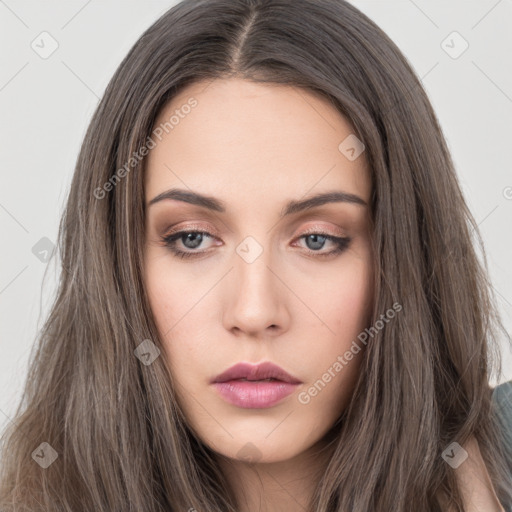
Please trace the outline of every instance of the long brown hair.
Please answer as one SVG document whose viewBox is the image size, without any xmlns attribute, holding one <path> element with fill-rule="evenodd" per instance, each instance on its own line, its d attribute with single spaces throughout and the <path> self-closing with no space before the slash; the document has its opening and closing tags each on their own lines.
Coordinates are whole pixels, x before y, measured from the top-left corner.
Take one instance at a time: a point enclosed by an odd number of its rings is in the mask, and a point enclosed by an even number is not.
<svg viewBox="0 0 512 512">
<path fill-rule="evenodd" d="M 144 210 L 144 158 L 135 157 L 147 143 L 159 111 L 177 92 L 192 82 L 237 77 L 263 83 L 287 84 L 322 95 L 350 121 L 358 138 L 363 141 L 373 184 L 372 203 L 375 285 L 372 324 L 395 302 L 402 304 L 403 312 L 374 336 L 367 347 L 353 397 L 335 431 L 333 455 L 313 495 L 309 510 L 319 512 L 440 511 L 439 496 L 446 496 L 455 510 L 464 510 L 454 471 L 440 456 L 451 442 L 462 444 L 475 435 L 499 499 L 512 502 L 511 484 L 491 403 L 490 371 L 501 372 L 497 334 L 505 331 L 499 319 L 487 275 L 487 264 L 477 226 L 464 200 L 440 126 L 419 80 L 395 44 L 368 18 L 345 0 L 186 0 L 167 11 L 140 37 L 112 78 L 90 124 L 79 155 L 65 212 L 59 228 L 60 282 L 51 312 L 41 331 L 16 416 L 2 436 L 1 511 L 33 510 L 118 512 L 131 510 L 221 512 L 237 510 L 234 495 L 220 472 L 214 453 L 191 432 L 177 403 L 172 375 L 163 356 L 144 366 L 133 352 L 146 339 L 161 347 L 143 282 Z M 55 457 L 46 469 L 35 462 L 37 457 Z M 475 242 L 483 253 L 483 261 L 476 252 Z"/>
</svg>

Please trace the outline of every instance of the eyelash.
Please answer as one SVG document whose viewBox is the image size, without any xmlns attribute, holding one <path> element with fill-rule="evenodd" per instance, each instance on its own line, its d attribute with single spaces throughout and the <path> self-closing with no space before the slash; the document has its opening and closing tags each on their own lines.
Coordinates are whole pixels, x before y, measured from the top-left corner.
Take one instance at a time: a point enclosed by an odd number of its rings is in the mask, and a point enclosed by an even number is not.
<svg viewBox="0 0 512 512">
<path fill-rule="evenodd" d="M 177 257 L 184 259 L 197 257 L 209 251 L 194 252 L 188 251 L 183 251 L 176 248 L 175 244 L 183 234 L 199 234 L 206 235 L 211 238 L 215 238 L 212 234 L 206 231 L 192 230 L 184 230 L 162 237 L 161 239 L 165 246 L 169 248 Z M 334 243 L 337 247 L 328 253 L 321 253 L 308 249 L 307 252 L 310 255 L 321 258 L 328 257 L 340 254 L 347 249 L 351 241 L 351 237 L 336 237 L 323 232 L 311 231 L 304 234 L 297 238 L 297 240 L 313 235 L 319 235 Z"/>
</svg>

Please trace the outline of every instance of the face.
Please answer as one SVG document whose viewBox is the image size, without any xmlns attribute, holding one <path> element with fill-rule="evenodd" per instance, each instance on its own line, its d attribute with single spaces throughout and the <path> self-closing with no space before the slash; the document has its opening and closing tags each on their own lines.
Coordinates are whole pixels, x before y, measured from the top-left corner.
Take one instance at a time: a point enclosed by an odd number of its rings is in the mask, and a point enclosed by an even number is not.
<svg viewBox="0 0 512 512">
<path fill-rule="evenodd" d="M 362 153 L 347 150 L 353 143 L 351 125 L 322 97 L 288 86 L 254 83 L 236 78 L 191 85 L 165 106 L 155 124 L 153 140 L 157 143 L 147 156 L 145 181 L 146 215 L 145 280 L 154 317 L 177 388 L 178 400 L 194 433 L 214 451 L 232 459 L 274 462 L 289 459 L 308 450 L 329 431 L 350 400 L 365 348 L 344 357 L 368 323 L 372 293 L 372 276 L 369 222 L 370 176 Z M 239 362 L 251 365 L 270 361 L 293 377 L 295 383 L 232 380 L 223 384 L 211 384 L 217 376 Z M 303 202 L 326 193 L 338 194 L 317 201 Z"/>
</svg>

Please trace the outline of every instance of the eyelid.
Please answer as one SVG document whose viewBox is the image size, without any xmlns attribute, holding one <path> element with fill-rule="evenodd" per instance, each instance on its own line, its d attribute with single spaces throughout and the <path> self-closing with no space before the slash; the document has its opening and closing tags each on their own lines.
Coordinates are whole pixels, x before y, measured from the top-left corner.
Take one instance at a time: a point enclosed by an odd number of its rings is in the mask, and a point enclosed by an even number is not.
<svg viewBox="0 0 512 512">
<path fill-rule="evenodd" d="M 345 237 L 349 236 L 338 227 L 336 229 L 328 228 L 324 226 L 316 224 L 318 225 L 313 225 L 309 226 L 304 230 L 300 230 L 297 236 L 301 236 L 311 234 L 323 233 L 338 237 Z"/>
<path fill-rule="evenodd" d="M 164 231 L 164 238 L 183 231 L 197 231 L 206 232 L 218 238 L 220 235 L 218 231 L 213 227 L 202 225 L 198 223 L 192 223 L 192 224 L 173 226 L 172 229 Z M 309 234 L 313 234 L 324 233 L 332 236 L 343 237 L 348 236 L 339 227 L 333 230 L 318 224 L 308 226 L 305 230 L 298 230 L 295 238 Z"/>
<path fill-rule="evenodd" d="M 220 236 L 217 230 L 211 227 L 199 224 L 194 224 L 189 224 L 182 226 L 181 224 L 177 227 L 172 225 L 172 229 L 165 230 L 163 237 L 168 237 L 174 234 L 185 231 L 187 232 L 192 231 L 197 231 L 210 233 L 214 236 L 218 237 Z"/>
<path fill-rule="evenodd" d="M 168 237 L 176 233 L 184 231 L 200 231 L 208 233 L 218 238 L 220 235 L 216 229 L 210 226 L 206 226 L 203 224 L 193 223 L 191 224 L 172 226 L 172 229 L 168 229 L 164 231 L 164 237 Z M 349 236 L 337 226 L 336 229 L 328 228 L 319 224 L 309 225 L 305 230 L 297 230 L 295 238 L 306 235 L 324 233 L 332 236 L 343 237 Z"/>
</svg>

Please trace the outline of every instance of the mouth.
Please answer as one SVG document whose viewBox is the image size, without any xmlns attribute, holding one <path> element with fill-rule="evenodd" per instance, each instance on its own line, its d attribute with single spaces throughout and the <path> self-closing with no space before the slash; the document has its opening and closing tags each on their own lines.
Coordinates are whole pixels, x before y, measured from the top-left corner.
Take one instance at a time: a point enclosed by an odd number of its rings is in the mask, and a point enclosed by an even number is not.
<svg viewBox="0 0 512 512">
<path fill-rule="evenodd" d="M 244 362 L 241 362 L 231 367 L 213 379 L 210 383 L 218 383 L 236 380 L 257 381 L 279 381 L 292 384 L 299 384 L 303 382 L 293 376 L 277 365 L 271 362 L 264 362 L 256 365 Z"/>
<path fill-rule="evenodd" d="M 248 363 L 240 363 L 230 368 L 211 381 L 214 388 L 218 391 L 222 398 L 232 405 L 243 408 L 267 408 L 276 405 L 295 391 L 298 385 L 302 383 L 299 379 L 295 378 L 273 363 L 267 362 L 255 366 Z"/>
<path fill-rule="evenodd" d="M 251 382 L 264 382 L 277 381 L 278 379 L 271 378 L 254 380 L 250 380 L 245 378 L 240 378 L 242 379 L 232 379 L 235 380 Z"/>
</svg>

